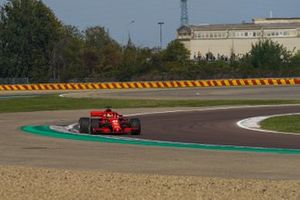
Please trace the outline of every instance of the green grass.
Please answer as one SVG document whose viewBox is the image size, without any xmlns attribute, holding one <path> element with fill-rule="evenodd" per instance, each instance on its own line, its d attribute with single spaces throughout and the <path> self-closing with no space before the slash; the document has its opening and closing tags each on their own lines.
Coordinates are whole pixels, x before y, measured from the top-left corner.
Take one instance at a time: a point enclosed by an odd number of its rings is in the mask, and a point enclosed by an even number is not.
<svg viewBox="0 0 300 200">
<path fill-rule="evenodd" d="M 261 128 L 269 130 L 277 131 L 282 132 L 286 132 L 299 133 L 300 135 L 300 115 L 292 115 L 290 116 L 285 116 L 273 117 L 265 120 L 261 122 Z"/>
<path fill-rule="evenodd" d="M 42 96 L 36 97 L 31 97 L 11 99 L 0 99 L 0 113 L 9 112 L 26 112 L 48 110 L 64 110 L 87 109 L 101 109 L 107 106 L 111 106 L 114 108 L 129 108 L 152 107 L 194 107 L 213 106 L 236 105 L 264 105 L 287 104 L 300 104 L 300 100 L 135 100 L 105 99 L 99 99 L 85 98 L 81 99 L 75 98 L 64 98 L 54 95 L 46 95 Z"/>
</svg>

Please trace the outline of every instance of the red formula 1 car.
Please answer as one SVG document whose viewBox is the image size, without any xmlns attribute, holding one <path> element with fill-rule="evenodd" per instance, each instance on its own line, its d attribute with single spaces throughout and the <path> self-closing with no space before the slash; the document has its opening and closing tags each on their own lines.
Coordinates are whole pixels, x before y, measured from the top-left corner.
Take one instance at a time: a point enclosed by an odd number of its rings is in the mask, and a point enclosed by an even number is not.
<svg viewBox="0 0 300 200">
<path fill-rule="evenodd" d="M 79 132 L 81 133 L 98 134 L 123 134 L 140 135 L 141 131 L 141 124 L 139 119 L 137 118 L 128 119 L 124 117 L 116 112 L 114 112 L 109 108 L 108 108 L 104 111 L 93 111 L 90 113 L 90 117 L 86 117 L 82 118 L 79 119 Z"/>
</svg>

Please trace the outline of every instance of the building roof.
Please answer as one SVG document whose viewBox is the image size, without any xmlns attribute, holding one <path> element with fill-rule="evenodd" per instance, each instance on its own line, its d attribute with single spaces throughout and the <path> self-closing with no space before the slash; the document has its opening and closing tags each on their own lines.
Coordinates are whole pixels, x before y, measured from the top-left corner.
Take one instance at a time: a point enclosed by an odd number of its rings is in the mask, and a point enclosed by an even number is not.
<svg viewBox="0 0 300 200">
<path fill-rule="evenodd" d="M 279 24 L 273 24 L 275 23 L 269 24 L 260 24 L 247 23 L 243 24 L 224 24 L 206 25 L 202 25 L 198 26 L 194 25 L 189 25 L 188 27 L 195 31 L 210 31 L 225 30 L 229 29 L 234 30 L 249 30 L 258 29 L 256 30 L 265 29 L 289 29 L 300 28 L 300 23 L 296 23 L 286 24 L 287 23 Z"/>
<path fill-rule="evenodd" d="M 215 24 L 195 25 L 191 25 L 184 27 L 179 27 L 178 31 L 190 29 L 190 31 L 211 31 L 232 30 L 250 30 L 271 29 L 291 29 L 300 28 L 300 18 L 255 18 L 257 19 L 253 19 L 253 21 L 249 23 L 231 24 Z"/>
<path fill-rule="evenodd" d="M 252 19 L 253 24 L 254 23 L 258 23 L 256 24 L 261 23 L 298 23 L 300 22 L 300 18 L 296 17 L 291 17 L 293 18 L 256 18 Z"/>
</svg>

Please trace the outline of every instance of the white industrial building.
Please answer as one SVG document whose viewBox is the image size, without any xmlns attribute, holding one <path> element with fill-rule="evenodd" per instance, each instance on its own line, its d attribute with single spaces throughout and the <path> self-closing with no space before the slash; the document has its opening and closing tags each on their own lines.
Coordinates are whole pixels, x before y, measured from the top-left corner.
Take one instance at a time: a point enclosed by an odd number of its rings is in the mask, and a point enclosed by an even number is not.
<svg viewBox="0 0 300 200">
<path fill-rule="evenodd" d="M 207 53 L 211 53 L 216 57 L 220 56 L 225 57 L 229 57 L 233 54 L 238 55 L 236 56 L 247 54 L 251 49 L 252 45 L 262 39 L 268 38 L 281 44 L 289 50 L 295 53 L 300 49 L 300 18 L 254 18 L 251 23 L 231 24 L 201 25 L 189 25 L 180 27 L 177 31 L 177 39 L 179 39 L 191 53 L 191 59 L 195 58 L 204 57 Z"/>
</svg>

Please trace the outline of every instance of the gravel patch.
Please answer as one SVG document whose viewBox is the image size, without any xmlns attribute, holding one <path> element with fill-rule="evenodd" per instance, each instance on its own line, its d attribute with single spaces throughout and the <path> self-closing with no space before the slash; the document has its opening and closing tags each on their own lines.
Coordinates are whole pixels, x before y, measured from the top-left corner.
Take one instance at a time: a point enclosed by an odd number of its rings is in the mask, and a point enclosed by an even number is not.
<svg viewBox="0 0 300 200">
<path fill-rule="evenodd" d="M 126 174 L 118 173 L 113 173 L 98 171 L 64 170 L 44 168 L 18 167 L 10 166 L 0 166 L 0 175 L 1 179 L 0 186 L 0 200 L 28 199 L 33 200 L 48 200 L 62 199 L 66 200 L 77 199 L 154 199 L 212 199 L 216 200 L 221 199 L 237 199 L 241 200 L 256 199 L 266 199 L 275 200 L 280 199 L 299 200 L 300 196 L 300 181 L 276 181 L 248 179 L 230 179 L 197 177 L 175 176 L 147 175 Z"/>
</svg>

